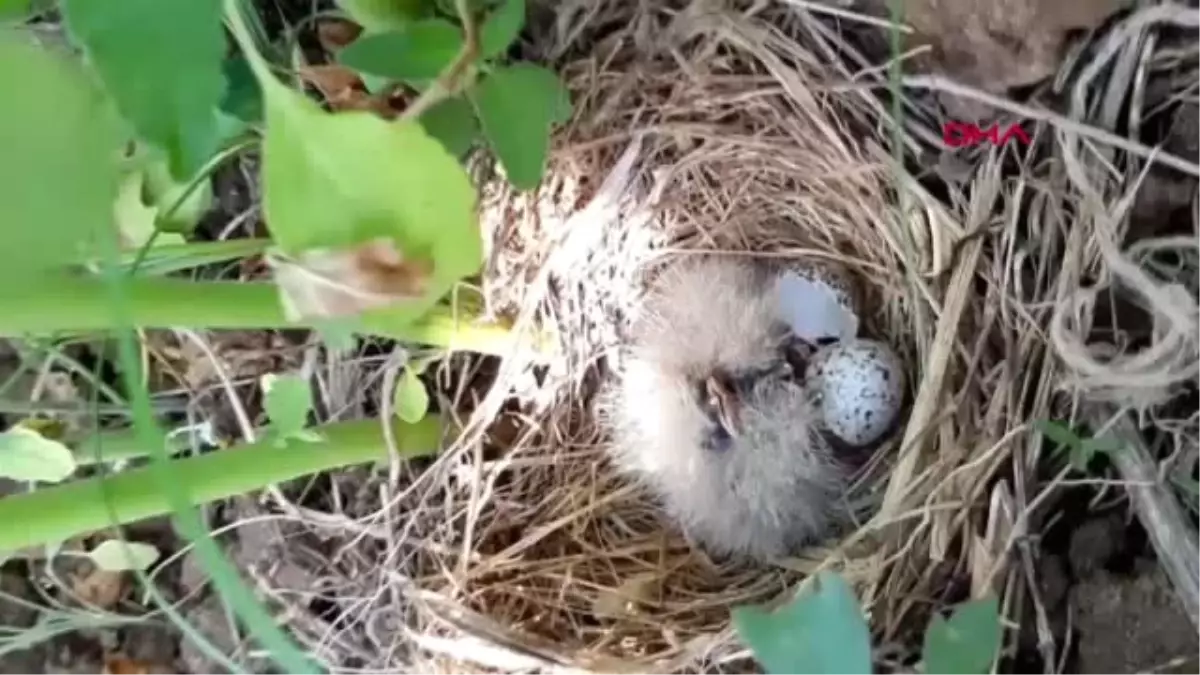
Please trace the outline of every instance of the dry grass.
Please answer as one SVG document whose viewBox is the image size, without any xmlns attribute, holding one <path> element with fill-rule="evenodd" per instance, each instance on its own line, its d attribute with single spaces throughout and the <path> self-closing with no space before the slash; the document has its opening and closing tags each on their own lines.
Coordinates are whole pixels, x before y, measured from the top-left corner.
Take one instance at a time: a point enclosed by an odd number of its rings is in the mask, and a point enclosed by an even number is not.
<svg viewBox="0 0 1200 675">
<path fill-rule="evenodd" d="M 660 6 L 645 12 L 612 4 L 591 22 L 620 26 L 563 67 L 578 101 L 576 121 L 559 141 L 548 184 L 536 195 L 515 195 L 497 186 L 487 204 L 493 246 L 488 284 L 492 304 L 557 332 L 564 361 L 546 380 L 534 427 L 504 459 L 468 467 L 446 459 L 442 488 L 425 506 L 463 519 L 436 542 L 448 555 L 426 555 L 415 575 L 425 598 L 438 597 L 421 615 L 424 638 L 480 633 L 503 644 L 532 646 L 541 661 L 597 670 L 671 670 L 749 665 L 727 626 L 730 606 L 778 597 L 816 568 L 835 566 L 863 584 L 888 584 L 883 616 L 904 616 L 905 608 L 886 607 L 944 587 L 944 578 L 913 578 L 913 564 L 930 555 L 928 537 L 947 549 L 967 512 L 957 494 L 931 494 L 952 475 L 964 485 L 982 485 L 1007 450 L 984 445 L 989 454 L 964 469 L 979 436 L 983 387 L 963 394 L 959 410 L 947 419 L 942 389 L 962 391 L 962 362 L 981 348 L 958 320 L 978 292 L 970 274 L 949 275 L 950 252 L 967 229 L 987 223 L 960 221 L 909 182 L 910 210 L 896 216 L 895 179 L 883 139 L 872 136 L 882 113 L 870 91 L 829 88 L 845 76 L 802 43 L 823 38 L 810 18 L 781 7 L 768 13 L 734 12 L 695 3 L 676 13 Z M 853 496 L 872 503 L 892 491 L 881 525 L 868 525 L 848 542 L 833 542 L 781 568 L 719 566 L 685 543 L 642 494 L 613 475 L 605 460 L 604 433 L 588 422 L 594 363 L 618 368 L 611 349 L 621 341 L 624 317 L 660 263 L 693 250 L 717 250 L 737 255 L 838 258 L 870 282 L 870 331 L 894 341 L 932 395 L 917 393 L 918 443 L 907 454 L 917 459 L 931 445 L 963 454 L 926 469 L 922 460 L 902 462 L 905 472 L 894 472 L 896 447 L 889 447 Z M 925 534 L 888 561 L 883 525 L 894 520 Z M 483 658 L 453 639 L 424 644 L 444 656 Z M 445 622 L 445 607 L 469 609 L 477 618 L 468 628 Z M 976 208 L 980 218 L 991 213 L 991 203 Z M 959 561 L 959 551 L 943 550 L 943 557 Z M 920 523 L 905 512 L 924 510 Z"/>
<path fill-rule="evenodd" d="M 1198 358 L 1196 289 L 1146 274 L 1137 257 L 1169 246 L 1196 254 L 1190 235 L 1124 245 L 1122 205 L 1145 165 L 1138 158 L 1055 126 L 1053 115 L 1039 116 L 1040 145 L 987 155 L 940 199 L 891 162 L 890 120 L 881 101 L 882 69 L 863 70 L 827 20 L 798 4 L 762 3 L 738 11 L 713 2 L 596 2 L 560 3 L 558 22 L 534 52 L 557 60 L 577 100 L 575 121 L 558 138 L 547 182 L 534 194 L 514 194 L 499 180 L 487 184 L 485 216 L 489 246 L 485 291 L 492 311 L 514 315 L 518 330 L 550 330 L 560 349 L 551 362 L 505 359 L 486 397 L 467 406 L 472 412 L 453 448 L 424 473 L 371 480 L 359 473 L 333 479 L 355 493 L 339 506 L 339 521 L 320 526 L 327 553 L 317 572 L 321 593 L 338 599 L 349 620 L 296 619 L 294 626 L 319 657 L 342 669 L 439 671 L 548 669 L 659 672 L 744 670 L 750 665 L 728 626 L 729 606 L 775 599 L 820 567 L 841 570 L 861 592 L 885 663 L 907 660 L 932 611 L 973 594 L 998 592 L 1009 619 L 1036 624 L 1041 654 L 1052 667 L 1062 657 L 1047 630 L 1035 579 L 1036 536 L 1054 490 L 1066 476 L 1038 476 L 1043 447 L 1030 423 L 1071 413 L 1070 402 L 1099 394 L 1158 416 L 1180 445 L 1195 444 L 1197 418 L 1172 416 L 1159 405 L 1183 383 L 1195 381 Z M 893 342 L 911 366 L 912 399 L 905 431 L 881 451 L 853 493 L 871 516 L 855 533 L 772 567 L 721 565 L 686 544 L 645 495 L 615 476 L 605 457 L 605 433 L 591 422 L 590 404 L 622 338 L 625 317 L 660 264 L 694 249 L 731 254 L 835 258 L 858 272 L 871 288 L 866 330 Z M 1120 345 L 1100 354 L 1093 340 L 1095 300 L 1116 284 L 1135 290 L 1154 326 L 1149 344 L 1134 352 Z M 1118 28 L 1113 30 L 1136 58 L 1126 84 L 1080 80 L 1084 107 L 1067 112 L 1074 123 L 1112 129 L 1094 114 L 1107 91 L 1129 91 L 1157 54 Z M 902 142 L 922 162 L 939 136 L 930 109 L 913 97 Z M 454 358 L 452 366 L 470 369 L 474 361 Z"/>
</svg>

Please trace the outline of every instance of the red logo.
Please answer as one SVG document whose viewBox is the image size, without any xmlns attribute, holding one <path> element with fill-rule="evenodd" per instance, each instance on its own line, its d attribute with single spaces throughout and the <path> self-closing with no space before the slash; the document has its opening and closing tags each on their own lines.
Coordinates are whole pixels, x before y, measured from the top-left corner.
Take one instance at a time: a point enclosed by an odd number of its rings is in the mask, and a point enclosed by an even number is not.
<svg viewBox="0 0 1200 675">
<path fill-rule="evenodd" d="M 974 146 L 986 141 L 995 146 L 1006 144 L 1015 138 L 1027 146 L 1031 141 L 1029 136 L 1020 125 L 1015 123 L 1003 130 L 996 123 L 984 130 L 974 123 L 950 121 L 943 125 L 943 140 L 947 147 L 956 148 Z"/>
</svg>

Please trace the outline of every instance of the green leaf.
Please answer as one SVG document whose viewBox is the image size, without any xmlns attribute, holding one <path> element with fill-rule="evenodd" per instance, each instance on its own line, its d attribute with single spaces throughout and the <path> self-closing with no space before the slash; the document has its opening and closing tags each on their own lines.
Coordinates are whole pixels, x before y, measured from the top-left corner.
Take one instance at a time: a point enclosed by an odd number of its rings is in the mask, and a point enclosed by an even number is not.
<svg viewBox="0 0 1200 675">
<path fill-rule="evenodd" d="M 160 553 L 156 547 L 145 543 L 110 539 L 103 542 L 89 552 L 88 556 L 99 569 L 107 571 L 117 572 L 138 570 L 143 571 L 148 569 L 160 558 Z"/>
<path fill-rule="evenodd" d="M 426 0 L 336 0 L 336 4 L 351 18 L 369 32 L 376 32 L 403 28 L 406 24 L 422 15 L 427 6 Z"/>
<path fill-rule="evenodd" d="M 262 91 L 246 58 L 239 54 L 226 58 L 222 65 L 225 84 L 224 91 L 219 105 L 222 111 L 244 122 L 252 124 L 261 122 L 263 115 Z"/>
<path fill-rule="evenodd" d="M 398 379 L 394 393 L 393 405 L 398 418 L 405 422 L 412 424 L 418 422 L 427 415 L 429 403 L 429 396 L 424 384 L 413 370 L 406 367 Z"/>
<path fill-rule="evenodd" d="M 312 408 L 312 396 L 308 381 L 296 375 L 282 375 L 268 374 L 263 376 L 261 383 L 264 394 L 264 408 L 269 418 L 272 429 L 281 437 L 290 438 L 300 433 L 308 425 L 308 415 Z"/>
<path fill-rule="evenodd" d="M 98 91 L 75 62 L 32 44 L 28 38 L 10 29 L 0 28 L 0 91 L 15 92 L 4 101 L 4 123 L 0 127 L 0 154 L 4 159 L 0 173 L 0 202 L 3 206 L 4 247 L 0 250 L 0 284 L 29 283 L 29 276 L 78 260 L 84 245 L 100 233 L 111 236 L 112 215 L 119 177 L 117 160 L 120 144 L 119 125 Z"/>
<path fill-rule="evenodd" d="M 221 66 L 226 44 L 222 27 L 221 0 L 189 0 L 185 2 L 164 2 L 160 0 L 63 0 L 63 9 L 70 32 L 82 45 L 123 115 L 131 122 L 141 136 L 161 148 L 168 156 L 172 174 L 182 179 L 193 175 L 214 152 L 217 146 L 217 110 L 224 88 Z"/>
<path fill-rule="evenodd" d="M 1116 436 L 1111 434 L 1104 434 L 1104 435 L 1087 438 L 1082 441 L 1082 445 L 1089 449 L 1094 454 L 1098 453 L 1109 454 L 1119 452 L 1124 449 L 1124 444 L 1122 440 Z"/>
<path fill-rule="evenodd" d="M 33 0 L 0 0 L 0 20 L 23 19 L 27 18 L 32 12 Z"/>
<path fill-rule="evenodd" d="M 153 239 L 155 246 L 178 244 L 182 244 L 186 241 L 179 234 L 161 235 L 154 237 L 157 231 L 156 222 L 158 215 L 158 210 L 155 206 L 147 205 L 143 199 L 143 186 L 145 175 L 140 171 L 134 171 L 129 174 L 121 185 L 115 206 L 115 217 L 117 226 L 125 240 L 127 247 L 140 248 Z"/>
<path fill-rule="evenodd" d="M 480 59 L 490 59 L 506 52 L 517 38 L 526 20 L 526 5 L 525 0 L 503 0 L 502 4 L 488 17 L 481 28 L 479 37 L 480 45 Z"/>
<path fill-rule="evenodd" d="M 54 9 L 56 0 L 0 0 L 0 21 L 9 21 L 15 23 L 19 23 L 27 21 Z"/>
<path fill-rule="evenodd" d="M 1085 473 L 1094 457 L 1094 452 L 1084 444 L 1081 443 L 1070 447 L 1068 453 L 1068 460 L 1071 466 L 1078 472 Z"/>
<path fill-rule="evenodd" d="M 214 195 L 211 183 L 207 178 L 202 178 L 192 191 L 187 192 L 193 180 L 178 181 L 173 178 L 166 164 L 162 162 L 150 162 L 145 169 L 145 196 L 156 209 L 155 225 L 160 231 L 186 234 L 192 232 L 200 220 L 213 204 Z"/>
<path fill-rule="evenodd" d="M 334 352 L 345 353 L 353 349 L 357 344 L 356 333 L 365 331 L 360 321 L 353 318 L 343 319 L 326 319 L 314 321 L 316 330 L 327 349 Z"/>
<path fill-rule="evenodd" d="M 429 135 L 436 139 L 454 156 L 461 159 L 479 136 L 479 126 L 473 109 L 468 101 L 460 96 L 442 100 L 423 113 L 420 119 L 421 124 Z"/>
<path fill-rule="evenodd" d="M 264 89 L 267 125 L 263 148 L 264 213 L 275 241 L 286 253 L 295 255 L 318 248 L 346 249 L 381 238 L 391 239 L 407 260 L 427 260 L 434 264 L 425 295 L 390 307 L 389 320 L 399 325 L 415 320 L 437 302 L 460 278 L 476 273 L 482 264 L 482 245 L 476 218 L 476 192 L 464 168 L 414 120 L 388 122 L 369 112 L 326 113 L 310 100 L 256 68 Z"/>
<path fill-rule="evenodd" d="M 736 631 L 768 673 L 870 673 L 872 668 L 870 635 L 859 602 L 846 582 L 838 575 L 827 571 L 810 581 L 812 585 L 779 610 L 769 613 L 758 607 L 741 607 L 733 609 L 732 620 Z"/>
<path fill-rule="evenodd" d="M 484 132 L 512 184 L 522 190 L 534 189 L 540 181 L 545 167 L 549 146 L 549 134 L 554 122 L 562 119 L 564 107 L 570 109 L 568 94 L 554 72 L 531 64 L 519 63 L 511 66 L 495 68 L 471 93 Z"/>
<path fill-rule="evenodd" d="M 988 672 L 1000 648 L 1001 630 L 998 601 L 995 596 L 958 605 L 949 620 L 939 615 L 935 616 L 925 634 L 923 656 L 926 673 L 980 674 Z"/>
<path fill-rule="evenodd" d="M 1067 425 L 1061 422 L 1048 420 L 1039 420 L 1034 421 L 1035 427 L 1049 440 L 1064 448 L 1071 448 L 1079 445 L 1081 440 L 1078 434 Z"/>
<path fill-rule="evenodd" d="M 451 64 L 462 48 L 464 39 L 461 30 L 450 22 L 440 19 L 425 19 L 412 23 L 402 30 L 363 35 L 338 53 L 337 58 L 340 63 L 359 72 L 404 81 L 434 79 Z"/>
<path fill-rule="evenodd" d="M 77 465 L 74 455 L 65 445 L 45 437 L 33 430 L 22 426 L 16 426 L 0 434 L 0 476 L 21 481 L 60 482 L 68 478 L 75 472 Z"/>
</svg>

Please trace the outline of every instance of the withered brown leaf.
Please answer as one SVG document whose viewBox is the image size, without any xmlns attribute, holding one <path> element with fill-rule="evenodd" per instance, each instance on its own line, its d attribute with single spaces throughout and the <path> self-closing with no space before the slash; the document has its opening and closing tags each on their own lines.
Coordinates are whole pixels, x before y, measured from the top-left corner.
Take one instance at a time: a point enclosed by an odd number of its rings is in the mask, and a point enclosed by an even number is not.
<svg viewBox="0 0 1200 675">
<path fill-rule="evenodd" d="M 381 94 L 372 94 L 367 91 L 359 75 L 352 70 L 339 64 L 301 66 L 298 71 L 301 78 L 315 87 L 334 111 L 361 110 L 373 112 L 389 120 L 396 116 L 397 111 L 391 107 L 386 96 Z"/>
<path fill-rule="evenodd" d="M 353 248 L 336 250 L 330 249 L 313 249 L 294 256 L 273 252 L 267 256 L 283 300 L 285 315 L 291 322 L 306 319 L 343 317 L 417 298 L 425 293 L 434 266 L 428 260 L 406 259 L 390 238 L 378 238 Z"/>
</svg>

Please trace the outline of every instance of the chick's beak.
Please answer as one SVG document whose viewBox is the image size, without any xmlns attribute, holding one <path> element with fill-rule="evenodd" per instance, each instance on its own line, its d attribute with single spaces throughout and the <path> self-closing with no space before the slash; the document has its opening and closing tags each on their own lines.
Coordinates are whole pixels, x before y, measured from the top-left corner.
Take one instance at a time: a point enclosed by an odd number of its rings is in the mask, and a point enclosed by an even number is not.
<svg viewBox="0 0 1200 675">
<path fill-rule="evenodd" d="M 705 380 L 705 390 L 709 405 L 715 412 L 718 423 L 732 436 L 740 435 L 741 428 L 741 405 L 736 388 L 725 378 L 715 374 Z"/>
</svg>

